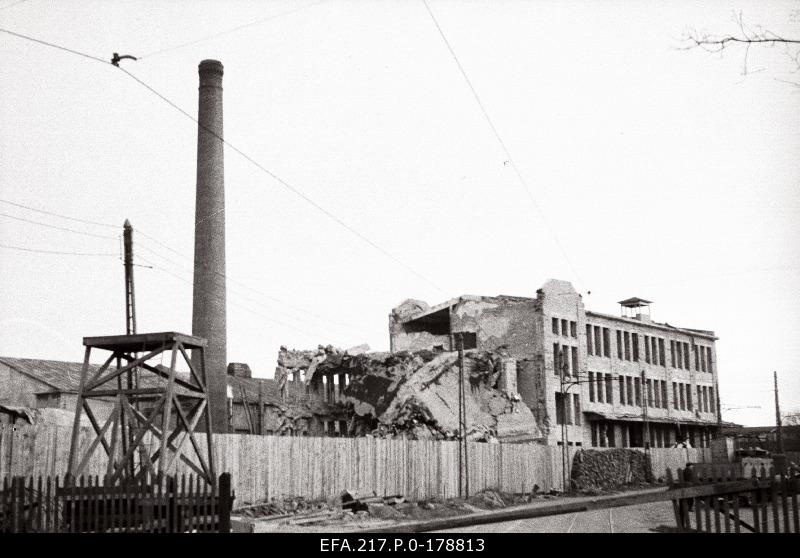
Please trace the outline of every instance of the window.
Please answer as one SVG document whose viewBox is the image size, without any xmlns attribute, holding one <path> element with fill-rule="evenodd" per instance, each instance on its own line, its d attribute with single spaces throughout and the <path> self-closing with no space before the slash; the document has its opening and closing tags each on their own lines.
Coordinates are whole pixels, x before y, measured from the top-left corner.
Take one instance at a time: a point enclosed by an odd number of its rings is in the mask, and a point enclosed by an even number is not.
<svg viewBox="0 0 800 558">
<path fill-rule="evenodd" d="M 617 352 L 618 359 L 621 360 L 623 359 L 623 349 L 622 334 L 620 330 L 616 330 Z"/>
<path fill-rule="evenodd" d="M 630 336 L 629 332 L 624 332 L 624 352 L 625 360 L 631 361 L 630 348 Z"/>
<path fill-rule="evenodd" d="M 603 404 L 604 400 L 603 373 L 596 373 L 597 385 L 597 401 Z"/>
<path fill-rule="evenodd" d="M 678 387 L 676 382 L 672 382 L 673 398 L 673 409 L 677 410 L 679 409 L 678 396 Z"/>
<path fill-rule="evenodd" d="M 645 357 L 645 361 L 646 363 L 650 363 L 650 345 L 649 336 L 645 335 L 644 337 Z"/>
<path fill-rule="evenodd" d="M 657 340 L 655 337 L 651 337 L 651 343 L 652 354 L 651 361 L 653 365 L 658 364 L 658 353 Z"/>
<path fill-rule="evenodd" d="M 634 405 L 633 386 L 633 381 L 632 377 L 626 377 L 627 395 L 627 405 Z"/>
<path fill-rule="evenodd" d="M 714 390 L 713 386 L 708 388 L 709 396 L 709 412 L 713 413 L 717 412 L 715 411 L 716 405 L 716 401 L 714 398 Z"/>
<path fill-rule="evenodd" d="M 706 354 L 705 347 L 703 346 L 698 346 L 698 351 L 700 355 L 700 371 L 701 369 L 703 373 L 707 371 L 706 360 Z"/>
<path fill-rule="evenodd" d="M 577 377 L 579 375 L 578 364 L 578 350 L 576 346 L 571 347 L 572 359 L 572 371 L 573 375 Z"/>
<path fill-rule="evenodd" d="M 683 383 L 679 383 L 680 408 L 681 410 L 685 410 L 686 409 L 685 398 L 685 387 Z"/>
<path fill-rule="evenodd" d="M 705 412 L 710 412 L 708 387 L 704 385 L 703 389 L 703 393 L 704 405 Z"/>
<path fill-rule="evenodd" d="M 634 378 L 635 398 L 636 407 L 637 406 L 641 407 L 642 397 L 641 391 L 640 378 L 636 377 L 638 378 Z"/>
<path fill-rule="evenodd" d="M 692 411 L 693 409 L 693 403 L 691 386 L 690 384 L 686 384 L 686 398 L 687 410 Z"/>
<path fill-rule="evenodd" d="M 586 326 L 587 347 L 587 351 L 589 355 L 593 355 L 593 351 L 592 330 L 592 326 L 588 324 Z"/>
<path fill-rule="evenodd" d="M 598 326 L 594 326 L 594 348 L 595 352 L 593 353 L 597 356 L 602 356 L 601 343 L 602 339 L 601 338 L 601 328 Z"/>
<path fill-rule="evenodd" d="M 707 355 L 707 361 L 708 372 L 713 374 L 712 357 L 711 349 L 710 347 L 706 347 Z"/>
<path fill-rule="evenodd" d="M 683 367 L 682 350 L 682 343 L 680 342 L 675 342 L 676 351 L 677 359 L 677 367 L 680 369 L 684 368 Z"/>
<path fill-rule="evenodd" d="M 568 321 L 562 318 L 561 323 L 561 332 L 563 336 L 568 336 Z"/>
<path fill-rule="evenodd" d="M 660 383 L 661 383 L 661 387 L 662 397 L 661 399 L 662 403 L 662 408 L 667 409 L 668 407 L 667 384 L 666 380 L 665 382 L 663 379 Z"/>
<path fill-rule="evenodd" d="M 562 346 L 561 351 L 561 356 L 563 360 L 561 361 L 561 365 L 564 375 L 569 375 L 570 365 L 570 351 L 568 346 Z"/>
<path fill-rule="evenodd" d="M 660 380 L 653 380 L 652 383 L 654 407 L 661 408 L 661 401 L 660 384 Z"/>
<path fill-rule="evenodd" d="M 663 338 L 659 338 L 658 342 L 659 346 L 660 364 L 661 366 L 665 366 L 666 362 L 665 353 L 665 345 L 664 340 Z"/>
<path fill-rule="evenodd" d="M 592 422 L 591 425 L 591 434 L 592 442 L 591 442 L 593 447 L 598 447 L 598 425 L 596 422 Z"/>
<path fill-rule="evenodd" d="M 559 345 L 558 343 L 553 343 L 553 364 L 554 374 L 558 377 L 561 373 L 560 366 Z"/>
<path fill-rule="evenodd" d="M 610 358 L 610 332 L 608 328 L 603 328 L 603 356 Z"/>
<path fill-rule="evenodd" d="M 695 369 L 696 371 L 700 371 L 700 364 L 699 355 L 700 351 L 698 346 L 697 345 L 693 345 L 693 349 L 695 357 Z"/>
<path fill-rule="evenodd" d="M 558 393 L 555 394 L 556 412 L 556 421 L 558 425 L 566 424 L 565 409 L 563 395 L 564 394 Z"/>
<path fill-rule="evenodd" d="M 574 406 L 574 424 L 581 426 L 581 414 L 580 399 L 579 394 L 573 394 Z"/>
<path fill-rule="evenodd" d="M 638 362 L 639 360 L 639 347 L 638 334 L 632 332 L 631 336 L 631 340 L 633 351 L 633 361 Z"/>
<path fill-rule="evenodd" d="M 671 360 L 671 364 L 673 368 L 676 367 L 676 355 L 675 342 L 671 340 L 670 342 Z"/>
<path fill-rule="evenodd" d="M 626 405 L 625 390 L 625 376 L 619 376 L 618 381 L 619 385 L 619 389 L 620 405 Z"/>
<path fill-rule="evenodd" d="M 342 420 L 340 421 L 339 422 L 339 432 L 340 432 L 342 436 L 346 436 L 348 431 L 347 425 L 347 421 Z"/>
<path fill-rule="evenodd" d="M 571 337 L 576 338 L 577 338 L 577 323 L 574 321 L 570 321 L 570 333 Z"/>
<path fill-rule="evenodd" d="M 647 400 L 647 406 L 649 407 L 653 407 L 654 405 L 653 389 L 652 384 L 652 380 L 646 380 Z"/>
<path fill-rule="evenodd" d="M 605 375 L 606 395 L 606 403 L 613 403 L 613 381 L 612 376 L 609 372 Z"/>
<path fill-rule="evenodd" d="M 552 333 L 558 335 L 559 331 L 559 322 L 558 318 L 553 317 L 552 320 Z"/>
<path fill-rule="evenodd" d="M 690 369 L 690 360 L 689 347 L 688 343 L 684 342 L 683 344 L 684 348 L 684 368 L 688 370 Z"/>
<path fill-rule="evenodd" d="M 588 372 L 589 394 L 590 403 L 595 401 L 595 387 L 594 372 Z"/>
</svg>

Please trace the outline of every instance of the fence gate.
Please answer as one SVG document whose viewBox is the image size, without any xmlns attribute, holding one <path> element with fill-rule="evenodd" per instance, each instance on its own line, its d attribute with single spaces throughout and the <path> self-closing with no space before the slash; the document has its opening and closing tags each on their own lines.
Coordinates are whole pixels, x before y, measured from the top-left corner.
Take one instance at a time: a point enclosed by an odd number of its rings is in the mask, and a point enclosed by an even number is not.
<svg viewBox="0 0 800 558">
<path fill-rule="evenodd" d="M 170 533 L 191 532 L 230 532 L 230 516 L 233 500 L 230 473 L 223 473 L 214 488 L 198 475 L 189 475 L 110 481 L 110 477 L 46 477 L 22 477 L 4 478 L 0 495 L 0 533 L 37 532 L 160 532 Z"/>
<path fill-rule="evenodd" d="M 763 533 L 771 532 L 800 533 L 800 522 L 798 506 L 798 490 L 800 486 L 800 470 L 792 467 L 776 476 L 774 467 L 768 472 L 762 467 L 759 475 L 752 469 L 750 478 L 744 478 L 741 467 L 736 465 L 725 465 L 717 466 L 706 464 L 677 470 L 677 478 L 673 478 L 672 470 L 667 469 L 667 478 L 671 488 L 679 491 L 680 497 L 672 501 L 678 531 L 690 531 L 738 533 L 744 531 Z"/>
</svg>

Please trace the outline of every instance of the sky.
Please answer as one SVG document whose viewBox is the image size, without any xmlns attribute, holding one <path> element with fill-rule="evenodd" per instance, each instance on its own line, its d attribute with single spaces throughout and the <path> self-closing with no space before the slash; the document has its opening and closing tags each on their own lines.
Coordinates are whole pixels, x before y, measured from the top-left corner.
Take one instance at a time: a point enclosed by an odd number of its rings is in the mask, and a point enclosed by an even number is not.
<svg viewBox="0 0 800 558">
<path fill-rule="evenodd" d="M 82 337 L 125 333 L 124 277 L 119 239 L 125 218 L 134 225 L 138 331 L 191 331 L 192 264 L 197 125 L 174 107 L 197 114 L 197 63 L 210 57 L 224 63 L 225 138 L 229 143 L 380 248 L 351 233 L 229 147 L 225 153 L 228 301 L 228 361 L 248 363 L 258 377 L 272 377 L 279 347 L 312 348 L 329 343 L 344 348 L 366 343 L 374 350 L 388 350 L 388 312 L 407 297 L 434 304 L 462 294 L 532 296 L 549 277 L 572 281 L 590 310 L 617 315 L 617 301 L 636 295 L 653 301 L 653 320 L 716 332 L 723 419 L 750 425 L 774 424 L 773 370 L 778 372 L 782 409 L 800 411 L 798 280 L 800 276 L 800 111 L 800 74 L 783 47 L 731 47 L 719 55 L 685 47 L 684 35 L 693 29 L 718 34 L 737 32 L 735 17 L 786 36 L 800 37 L 800 2 L 667 2 L 427 1 L 455 59 L 422 1 L 92 1 L 0 0 L 0 28 L 79 51 L 84 57 L 0 32 L 0 351 L 3 356 L 82 360 Z M 120 65 L 175 105 L 170 105 L 121 70 L 91 58 L 110 59 L 113 52 L 138 56 Z M 12 203 L 98 224 L 69 220 Z"/>
</svg>

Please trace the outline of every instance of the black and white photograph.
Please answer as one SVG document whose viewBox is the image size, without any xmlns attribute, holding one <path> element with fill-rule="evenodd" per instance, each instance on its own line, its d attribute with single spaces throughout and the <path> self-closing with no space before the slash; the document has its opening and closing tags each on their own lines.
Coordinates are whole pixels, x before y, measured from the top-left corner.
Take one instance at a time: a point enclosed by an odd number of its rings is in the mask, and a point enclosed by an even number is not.
<svg viewBox="0 0 800 558">
<path fill-rule="evenodd" d="M 518 534 L 800 533 L 800 316 L 800 3 L 796 0 L 679 0 L 0 0 L 0 539 L 0 546 L 26 534 L 71 533 L 122 541 L 117 534 L 214 534 L 270 552 L 270 539 L 314 552 L 492 552 Z"/>
</svg>

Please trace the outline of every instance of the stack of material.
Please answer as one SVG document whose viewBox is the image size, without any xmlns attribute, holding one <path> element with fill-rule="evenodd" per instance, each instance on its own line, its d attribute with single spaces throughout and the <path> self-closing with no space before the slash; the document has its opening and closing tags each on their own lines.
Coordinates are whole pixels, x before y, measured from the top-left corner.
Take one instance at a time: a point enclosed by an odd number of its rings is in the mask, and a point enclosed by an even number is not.
<svg viewBox="0 0 800 558">
<path fill-rule="evenodd" d="M 609 449 L 607 450 L 582 450 L 576 454 L 573 464 L 571 478 L 576 488 L 583 490 L 612 489 L 631 484 L 651 483 L 653 479 L 652 467 L 649 456 L 640 451 L 631 449 Z"/>
</svg>

